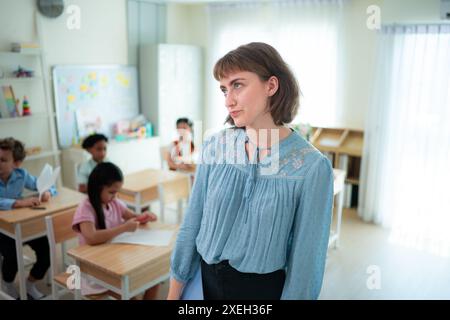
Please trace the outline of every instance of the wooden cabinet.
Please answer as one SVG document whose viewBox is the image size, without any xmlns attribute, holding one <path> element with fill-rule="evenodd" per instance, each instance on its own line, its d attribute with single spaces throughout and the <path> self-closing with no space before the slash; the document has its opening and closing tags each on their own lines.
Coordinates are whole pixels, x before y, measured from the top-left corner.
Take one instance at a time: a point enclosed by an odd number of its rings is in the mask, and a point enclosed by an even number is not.
<svg viewBox="0 0 450 320">
<path fill-rule="evenodd" d="M 360 172 L 363 147 L 364 132 L 360 130 L 341 128 L 331 128 L 313 127 L 310 142 L 328 157 L 332 163 L 334 168 L 345 170 L 347 172 L 345 192 L 344 207 L 356 207 L 358 200 L 357 198 L 360 178 Z"/>
</svg>

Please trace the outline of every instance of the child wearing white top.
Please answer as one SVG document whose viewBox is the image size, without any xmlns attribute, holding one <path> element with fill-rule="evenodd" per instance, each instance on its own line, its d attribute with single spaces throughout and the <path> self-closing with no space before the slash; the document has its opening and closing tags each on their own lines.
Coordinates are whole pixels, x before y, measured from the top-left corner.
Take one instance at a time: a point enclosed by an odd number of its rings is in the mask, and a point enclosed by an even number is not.
<svg viewBox="0 0 450 320">
<path fill-rule="evenodd" d="M 84 140 L 81 147 L 92 155 L 91 159 L 81 164 L 78 169 L 77 176 L 78 190 L 83 193 L 87 193 L 87 185 L 88 179 L 90 174 L 99 163 L 107 161 L 106 156 L 108 139 L 105 135 L 101 134 L 94 134 L 89 136 Z"/>
</svg>

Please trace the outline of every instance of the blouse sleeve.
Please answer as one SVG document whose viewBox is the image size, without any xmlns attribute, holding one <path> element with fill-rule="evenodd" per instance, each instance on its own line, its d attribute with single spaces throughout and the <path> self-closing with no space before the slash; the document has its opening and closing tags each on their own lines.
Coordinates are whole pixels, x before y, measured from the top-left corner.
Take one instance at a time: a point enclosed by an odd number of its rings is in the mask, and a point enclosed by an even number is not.
<svg viewBox="0 0 450 320">
<path fill-rule="evenodd" d="M 203 208 L 206 197 L 209 172 L 211 165 L 202 161 L 197 167 L 193 186 L 187 210 L 186 210 L 184 219 L 178 234 L 174 250 L 171 257 L 171 269 L 170 273 L 173 278 L 180 282 L 185 283 L 193 277 L 199 265 L 200 257 L 196 247 L 196 238 L 199 232 L 203 213 Z"/>
<path fill-rule="evenodd" d="M 282 295 L 282 299 L 317 299 L 321 289 L 324 272 L 326 256 L 328 245 L 332 212 L 333 196 L 333 173 L 331 164 L 327 158 L 323 157 L 312 166 L 307 174 L 306 179 L 302 188 L 301 197 L 294 220 L 292 241 L 290 251 L 288 254 L 286 277 Z"/>
</svg>

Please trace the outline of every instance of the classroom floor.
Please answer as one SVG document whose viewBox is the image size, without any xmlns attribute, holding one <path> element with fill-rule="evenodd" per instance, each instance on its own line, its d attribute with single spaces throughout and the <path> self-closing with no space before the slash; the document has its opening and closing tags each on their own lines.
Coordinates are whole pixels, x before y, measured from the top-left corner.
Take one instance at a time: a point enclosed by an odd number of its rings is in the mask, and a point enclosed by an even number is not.
<svg viewBox="0 0 450 320">
<path fill-rule="evenodd" d="M 324 280 L 320 299 L 450 299 L 450 272 L 450 258 L 439 257 L 413 249 L 393 244 L 388 241 L 389 231 L 374 225 L 365 223 L 358 218 L 355 210 L 344 210 L 341 241 L 338 249 L 329 249 Z M 371 266 L 380 271 L 380 288 L 370 290 L 367 285 L 370 275 L 367 270 Z M 168 291 L 168 280 L 160 286 L 158 299 L 165 299 Z M 50 288 L 43 280 L 38 286 L 43 292 L 50 294 Z M 175 222 L 176 215 L 167 214 L 167 222 Z M 33 256 L 32 250 L 25 248 L 27 255 Z M 72 299 L 72 295 L 66 294 L 61 299 Z M 155 206 L 151 208 L 157 213 L 159 209 Z"/>
<path fill-rule="evenodd" d="M 445 258 L 430 254 L 413 248 L 409 248 L 388 242 L 390 231 L 372 224 L 364 223 L 357 215 L 356 210 L 344 210 L 341 244 L 338 249 L 329 251 L 324 280 L 320 299 L 390 299 L 450 299 L 450 272 L 450 257 Z M 369 277 L 374 274 L 374 270 L 378 270 L 380 275 L 380 289 L 368 289 L 367 282 L 374 284 Z"/>
</svg>

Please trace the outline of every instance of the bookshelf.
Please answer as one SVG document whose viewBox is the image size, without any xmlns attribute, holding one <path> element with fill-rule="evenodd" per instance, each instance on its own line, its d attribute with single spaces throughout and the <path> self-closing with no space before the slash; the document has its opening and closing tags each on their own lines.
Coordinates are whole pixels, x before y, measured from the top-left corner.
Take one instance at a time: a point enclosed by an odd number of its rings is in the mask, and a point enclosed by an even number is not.
<svg viewBox="0 0 450 320">
<path fill-rule="evenodd" d="M 46 162 L 55 167 L 60 165 L 60 152 L 57 144 L 55 130 L 55 115 L 49 97 L 49 86 L 48 73 L 45 58 L 41 49 L 32 53 L 4 52 L 0 52 L 0 67 L 3 76 L 0 80 L 0 87 L 5 86 L 12 86 L 14 92 L 15 98 L 20 100 L 19 108 L 19 113 L 22 114 L 22 105 L 24 96 L 27 96 L 31 109 L 31 115 L 14 117 L 6 113 L 3 97 L 3 95 L 0 95 L 1 102 L 3 105 L 2 117 L 0 117 L 0 139 L 11 136 L 24 142 L 26 149 L 32 149 L 36 151 L 26 156 L 23 166 L 34 175 L 38 175 Z M 33 77 L 25 78 L 16 78 L 13 73 L 20 66 L 35 73 Z"/>
<path fill-rule="evenodd" d="M 360 171 L 363 147 L 364 133 L 362 130 L 358 130 L 345 128 L 333 128 L 313 127 L 310 142 L 328 157 L 332 163 L 334 168 L 345 170 L 347 174 L 345 181 L 345 194 L 344 207 L 353 207 L 357 206 L 357 199 L 360 177 Z"/>
</svg>

